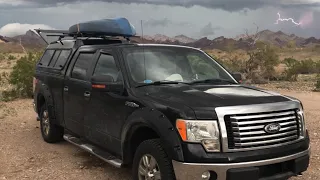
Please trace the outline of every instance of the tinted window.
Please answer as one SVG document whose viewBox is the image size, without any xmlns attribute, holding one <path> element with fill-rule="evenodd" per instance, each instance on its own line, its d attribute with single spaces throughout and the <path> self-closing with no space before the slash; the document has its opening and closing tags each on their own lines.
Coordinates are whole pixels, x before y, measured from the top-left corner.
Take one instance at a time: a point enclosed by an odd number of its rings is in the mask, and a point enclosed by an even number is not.
<svg viewBox="0 0 320 180">
<path fill-rule="evenodd" d="M 59 57 L 54 66 L 55 67 L 61 68 L 64 67 L 65 64 L 71 52 L 71 50 L 62 50 L 62 52 L 61 52 Z"/>
<path fill-rule="evenodd" d="M 115 61 L 114 57 L 112 55 L 108 54 L 101 54 L 99 58 L 94 71 L 94 75 L 109 75 L 113 77 L 114 81 L 120 81 L 122 80 L 121 73 L 117 67 Z"/>
<path fill-rule="evenodd" d="M 54 55 L 51 61 L 50 62 L 49 66 L 53 66 L 56 62 L 61 52 L 61 50 L 56 50 L 58 51 L 55 51 Z"/>
<path fill-rule="evenodd" d="M 71 77 L 82 80 L 85 80 L 87 73 L 88 70 L 91 64 L 93 57 L 94 53 L 80 53 L 77 59 L 72 72 Z"/>
<path fill-rule="evenodd" d="M 199 56 L 196 54 L 189 53 L 191 54 L 187 55 L 188 60 L 191 65 L 191 68 L 194 74 L 195 74 L 199 77 L 205 78 L 206 79 L 215 78 L 221 79 L 218 67 L 217 66 L 217 65 L 212 66 L 208 65 L 208 64 L 207 60 L 205 56 Z M 223 79 L 225 78 L 223 77 L 222 77 Z"/>
<path fill-rule="evenodd" d="M 43 56 L 39 64 L 40 65 L 45 66 L 49 66 L 47 65 L 51 62 L 50 61 L 52 58 L 55 51 L 56 50 L 46 50 L 46 51 Z"/>
</svg>

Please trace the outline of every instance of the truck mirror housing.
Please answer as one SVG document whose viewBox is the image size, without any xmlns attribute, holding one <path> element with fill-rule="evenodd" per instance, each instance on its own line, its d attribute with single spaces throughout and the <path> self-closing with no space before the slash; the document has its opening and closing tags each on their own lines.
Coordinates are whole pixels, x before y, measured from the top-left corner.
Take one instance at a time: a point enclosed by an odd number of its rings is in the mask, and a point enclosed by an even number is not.
<svg viewBox="0 0 320 180">
<path fill-rule="evenodd" d="M 233 72 L 235 73 L 232 73 L 233 78 L 234 77 L 236 81 L 241 82 L 242 81 L 242 77 L 241 73 L 237 72 Z"/>
<path fill-rule="evenodd" d="M 112 76 L 108 75 L 95 75 L 97 76 L 93 76 L 91 79 L 92 83 L 106 84 L 114 82 L 114 78 Z"/>
</svg>

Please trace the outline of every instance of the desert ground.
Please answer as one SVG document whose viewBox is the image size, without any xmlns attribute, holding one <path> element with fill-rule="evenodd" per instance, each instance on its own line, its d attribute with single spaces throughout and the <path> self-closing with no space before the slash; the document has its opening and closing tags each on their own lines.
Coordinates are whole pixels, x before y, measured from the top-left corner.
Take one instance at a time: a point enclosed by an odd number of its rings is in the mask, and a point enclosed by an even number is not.
<svg viewBox="0 0 320 180">
<path fill-rule="evenodd" d="M 119 179 L 123 180 L 130 179 L 130 169 L 117 169 L 105 163 L 99 159 L 80 149 L 66 142 L 62 142 L 57 144 L 48 144 L 43 141 L 40 133 L 39 124 L 36 120 L 36 115 L 32 108 L 32 100 L 28 99 L 22 99 L 10 102 L 0 102 L 0 180 L 22 180 L 27 179 L 38 180 L 54 179 L 83 180 L 92 179 L 103 180 L 110 179 L 115 180 Z M 311 138 L 312 153 L 310 167 L 301 177 L 294 177 L 293 180 L 303 180 L 307 179 L 316 180 L 320 178 L 320 148 L 319 144 L 320 134 L 318 130 L 320 129 L 320 113 L 319 109 L 320 93 L 305 91 L 306 92 L 299 91 L 276 89 L 275 91 L 298 98 L 304 103 L 307 127 L 309 131 Z M 268 88 L 273 90 L 274 86 Z"/>
</svg>

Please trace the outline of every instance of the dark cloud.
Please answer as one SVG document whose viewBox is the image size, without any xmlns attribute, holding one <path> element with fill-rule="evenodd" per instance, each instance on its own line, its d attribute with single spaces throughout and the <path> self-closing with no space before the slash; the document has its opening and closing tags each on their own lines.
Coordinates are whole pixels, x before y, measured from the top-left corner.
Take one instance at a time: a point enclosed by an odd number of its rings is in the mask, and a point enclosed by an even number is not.
<svg viewBox="0 0 320 180">
<path fill-rule="evenodd" d="M 177 6 L 187 7 L 188 8 L 194 6 L 200 6 L 215 9 L 223 9 L 229 11 L 237 11 L 245 9 L 245 8 L 250 9 L 257 9 L 265 6 L 269 6 L 287 8 L 294 8 L 292 7 L 303 8 L 320 6 L 320 2 L 312 2 L 309 0 L 286 0 L 288 1 L 282 0 L 283 1 L 275 0 L 90 0 L 93 1 L 109 2 L 120 3 L 124 3 L 128 4 L 132 3 L 145 4 L 166 5 Z M 26 2 L 31 2 L 43 5 L 51 5 L 61 3 L 86 2 L 89 0 L 23 0 Z"/>
<path fill-rule="evenodd" d="M 164 27 L 172 26 L 176 25 L 181 26 L 186 26 L 191 24 L 187 22 L 174 22 L 171 20 L 167 18 L 163 18 L 165 19 L 149 19 L 143 22 L 143 24 L 144 26 L 153 27 L 159 26 Z"/>
<path fill-rule="evenodd" d="M 213 27 L 211 22 L 210 22 L 201 29 L 199 34 L 201 35 L 199 36 L 210 36 L 215 35 L 215 31 L 221 29 L 220 27 Z"/>
<path fill-rule="evenodd" d="M 163 18 L 165 19 L 157 19 L 159 20 L 154 19 L 150 19 L 148 20 L 143 22 L 143 25 L 148 26 L 167 26 L 173 23 L 172 22 L 172 21 L 167 18 Z"/>
<path fill-rule="evenodd" d="M 303 0 L 303 3 L 299 3 L 298 0 L 282 0 L 278 1 L 274 0 L 174 0 L 143 0 L 112 0 L 41 0 L 0 0 L 0 28 L 5 25 L 16 22 L 24 24 L 45 24 L 58 29 L 67 29 L 76 22 L 107 18 L 121 17 L 125 17 L 136 27 L 137 32 L 141 32 L 141 20 L 143 20 L 145 34 L 164 34 L 170 36 L 182 34 L 195 38 L 206 36 L 209 38 L 213 38 L 221 36 L 230 37 L 235 37 L 240 34 L 244 34 L 244 29 L 248 29 L 254 33 L 256 27 L 251 23 L 256 23 L 260 28 L 260 30 L 269 29 L 275 31 L 281 30 L 290 33 L 294 33 L 299 36 L 313 36 L 320 37 L 320 28 L 317 27 L 320 23 L 320 19 L 316 18 L 320 16 L 320 8 L 314 7 L 309 8 L 312 0 Z M 314 12 L 314 21 L 307 27 L 294 26 L 291 22 L 283 22 L 275 24 L 277 17 L 277 12 L 280 12 L 282 18 L 287 18 L 291 17 L 298 21 L 303 17 L 305 13 Z M 164 3 L 172 6 L 162 6 Z M 224 9 L 229 11 L 215 10 L 217 9 Z M 159 6 L 155 4 L 163 4 Z M 237 11 L 231 13 L 230 11 Z"/>
</svg>

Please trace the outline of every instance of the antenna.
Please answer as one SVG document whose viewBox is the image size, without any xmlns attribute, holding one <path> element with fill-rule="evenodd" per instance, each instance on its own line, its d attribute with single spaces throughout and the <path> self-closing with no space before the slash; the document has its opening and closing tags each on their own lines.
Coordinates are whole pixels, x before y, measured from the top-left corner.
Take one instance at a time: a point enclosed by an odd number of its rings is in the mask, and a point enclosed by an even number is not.
<svg viewBox="0 0 320 180">
<path fill-rule="evenodd" d="M 147 80 L 146 76 L 147 78 L 146 71 L 146 63 L 145 52 L 144 47 L 145 43 L 144 45 L 143 29 L 143 22 L 141 19 L 141 31 L 142 35 L 141 33 L 143 48 L 142 46 L 143 51 L 144 65 L 144 76 L 145 78 L 143 79 Z"/>
<path fill-rule="evenodd" d="M 143 21 L 141 19 L 141 36 L 143 44 L 144 44 L 144 35 L 143 32 L 144 34 L 143 29 Z"/>
</svg>

